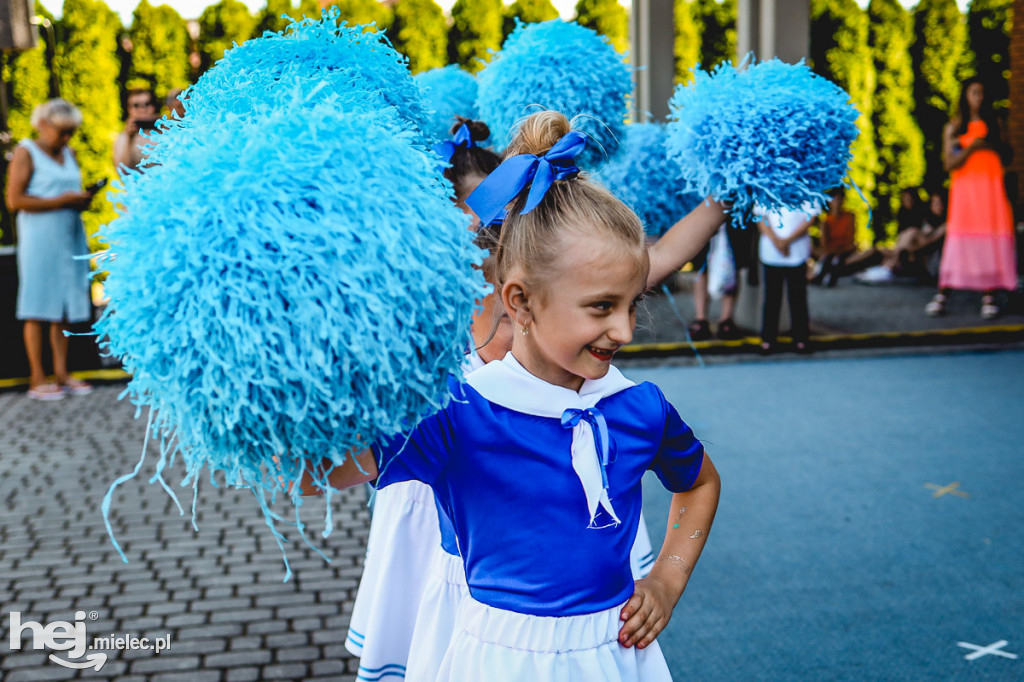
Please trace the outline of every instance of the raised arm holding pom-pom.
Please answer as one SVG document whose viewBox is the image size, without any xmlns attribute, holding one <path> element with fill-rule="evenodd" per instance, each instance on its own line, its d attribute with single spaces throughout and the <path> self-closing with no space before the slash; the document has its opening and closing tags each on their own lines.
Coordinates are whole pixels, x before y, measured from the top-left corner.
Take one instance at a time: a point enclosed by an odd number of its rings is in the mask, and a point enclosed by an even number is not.
<svg viewBox="0 0 1024 682">
<path fill-rule="evenodd" d="M 714 201 L 709 198 L 676 223 L 659 240 L 649 247 L 650 269 L 647 280 L 648 287 L 656 286 L 669 276 L 695 257 L 727 218 L 726 208 L 722 202 Z"/>
</svg>

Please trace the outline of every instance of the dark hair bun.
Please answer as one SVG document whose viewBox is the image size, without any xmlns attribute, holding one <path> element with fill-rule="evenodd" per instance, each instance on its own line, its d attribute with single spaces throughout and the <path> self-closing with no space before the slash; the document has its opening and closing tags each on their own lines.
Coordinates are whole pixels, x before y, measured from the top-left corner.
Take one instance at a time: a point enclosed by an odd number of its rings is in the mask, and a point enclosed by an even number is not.
<svg viewBox="0 0 1024 682">
<path fill-rule="evenodd" d="M 456 116 L 456 122 L 449 132 L 453 136 L 464 123 L 469 128 L 471 139 L 475 142 L 480 142 L 490 138 L 490 130 L 486 123 L 479 121 L 466 118 L 460 116 Z"/>
</svg>

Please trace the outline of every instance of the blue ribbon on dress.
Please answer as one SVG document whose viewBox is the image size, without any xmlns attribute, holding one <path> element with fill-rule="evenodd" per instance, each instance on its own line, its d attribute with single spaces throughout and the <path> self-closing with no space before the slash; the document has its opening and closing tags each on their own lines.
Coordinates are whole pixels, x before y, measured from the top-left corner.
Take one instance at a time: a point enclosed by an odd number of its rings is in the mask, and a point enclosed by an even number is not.
<svg viewBox="0 0 1024 682">
<path fill-rule="evenodd" d="M 530 213 L 539 204 L 555 181 L 574 177 L 580 172 L 574 160 L 586 147 L 587 135 L 579 131 L 571 131 L 565 135 L 542 157 L 531 154 L 523 154 L 508 158 L 483 181 L 466 199 L 466 203 L 480 219 L 483 224 L 488 224 L 504 210 L 505 206 L 521 193 L 528 184 L 530 188 L 522 214 Z"/>
<path fill-rule="evenodd" d="M 603 414 L 595 407 L 585 409 L 569 408 L 564 411 L 561 418 L 562 428 L 571 429 L 578 425 L 581 420 L 590 423 L 601 468 L 602 486 L 606 492 L 609 488 L 607 469 L 610 456 L 609 437 L 607 424 Z"/>
<path fill-rule="evenodd" d="M 458 129 L 452 139 L 443 141 L 434 146 L 434 151 L 448 164 L 458 148 L 464 148 L 468 149 L 475 146 L 471 136 L 470 130 L 466 124 L 462 124 Z"/>
</svg>

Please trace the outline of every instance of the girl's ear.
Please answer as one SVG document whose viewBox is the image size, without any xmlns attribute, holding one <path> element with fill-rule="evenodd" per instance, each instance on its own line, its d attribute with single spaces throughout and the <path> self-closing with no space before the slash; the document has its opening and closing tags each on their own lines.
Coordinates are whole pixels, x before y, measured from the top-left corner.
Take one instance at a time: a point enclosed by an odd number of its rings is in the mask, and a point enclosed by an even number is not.
<svg viewBox="0 0 1024 682">
<path fill-rule="evenodd" d="M 501 293 L 502 302 L 510 317 L 518 326 L 526 326 L 531 320 L 532 316 L 530 308 L 530 301 L 525 282 L 517 278 L 513 278 L 506 281 L 502 288 Z"/>
</svg>

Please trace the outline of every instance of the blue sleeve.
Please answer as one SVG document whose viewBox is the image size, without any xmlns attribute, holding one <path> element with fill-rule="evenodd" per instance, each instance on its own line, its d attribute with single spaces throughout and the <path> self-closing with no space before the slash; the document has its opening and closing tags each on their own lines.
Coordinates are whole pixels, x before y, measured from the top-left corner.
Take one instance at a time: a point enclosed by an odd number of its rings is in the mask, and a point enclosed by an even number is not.
<svg viewBox="0 0 1024 682">
<path fill-rule="evenodd" d="M 376 485 L 379 489 L 402 481 L 416 480 L 430 485 L 436 480 L 446 465 L 454 444 L 455 430 L 453 426 L 452 401 L 447 407 L 420 421 L 411 431 L 380 439 L 372 447 L 379 473 Z"/>
<path fill-rule="evenodd" d="M 659 451 L 650 467 L 656 474 L 666 489 L 674 493 L 684 492 L 692 488 L 699 474 L 704 458 L 704 448 L 691 429 L 681 418 L 675 408 L 661 396 L 665 409 L 665 424 Z"/>
</svg>

